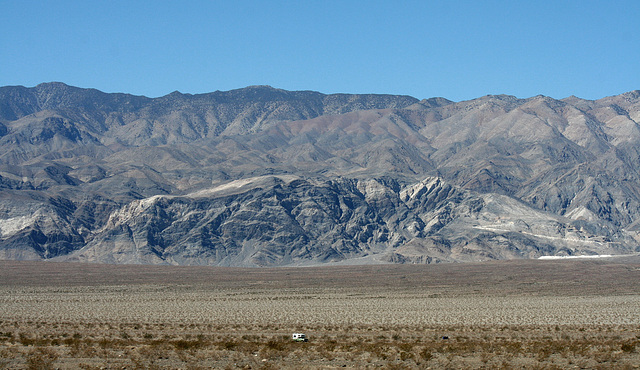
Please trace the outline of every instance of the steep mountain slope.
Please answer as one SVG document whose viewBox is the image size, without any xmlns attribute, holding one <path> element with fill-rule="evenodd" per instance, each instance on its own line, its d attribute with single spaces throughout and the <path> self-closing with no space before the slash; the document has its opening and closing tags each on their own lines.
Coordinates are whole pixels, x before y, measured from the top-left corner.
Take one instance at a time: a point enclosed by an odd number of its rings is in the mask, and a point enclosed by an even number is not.
<svg viewBox="0 0 640 370">
<path fill-rule="evenodd" d="M 111 214 L 107 222 L 82 249 L 63 258 L 66 260 L 95 261 L 113 263 L 156 263 L 243 266 L 263 266 L 332 262 L 357 258 L 362 262 L 430 262 L 508 258 L 525 258 L 574 252 L 603 254 L 630 250 L 625 244 L 624 238 L 614 237 L 605 239 L 599 234 L 593 234 L 572 220 L 536 211 L 506 196 L 488 195 L 483 196 L 455 188 L 436 178 L 430 178 L 408 187 L 402 187 L 391 179 L 312 181 L 290 175 L 242 179 L 182 196 L 156 196 L 133 202 Z"/>
<path fill-rule="evenodd" d="M 263 266 L 347 261 L 363 263 L 382 262 L 418 263 L 533 257 L 555 254 L 629 253 L 639 251 L 640 179 L 640 91 L 592 101 L 572 97 L 560 100 L 539 96 L 521 100 L 511 96 L 488 96 L 457 103 L 439 97 L 421 101 L 407 96 L 326 94 L 308 91 L 292 92 L 263 86 L 197 95 L 174 93 L 156 99 L 122 94 L 111 94 L 54 83 L 28 87 L 0 87 L 0 259 L 63 259 L 125 263 L 153 263 Z"/>
</svg>

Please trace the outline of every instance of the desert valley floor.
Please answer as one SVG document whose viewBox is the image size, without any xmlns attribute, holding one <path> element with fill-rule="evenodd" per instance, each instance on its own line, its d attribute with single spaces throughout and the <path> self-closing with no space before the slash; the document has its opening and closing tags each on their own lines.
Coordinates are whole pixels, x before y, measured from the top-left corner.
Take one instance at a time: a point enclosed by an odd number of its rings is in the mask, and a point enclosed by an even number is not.
<svg viewBox="0 0 640 370">
<path fill-rule="evenodd" d="M 640 257 L 587 260 L 523 260 L 465 264 L 344 266 L 264 269 L 0 261 L 0 368 L 331 368 L 605 368 L 637 368 L 640 363 Z M 307 334 L 309 342 L 296 344 L 290 338 L 295 331 Z"/>
</svg>

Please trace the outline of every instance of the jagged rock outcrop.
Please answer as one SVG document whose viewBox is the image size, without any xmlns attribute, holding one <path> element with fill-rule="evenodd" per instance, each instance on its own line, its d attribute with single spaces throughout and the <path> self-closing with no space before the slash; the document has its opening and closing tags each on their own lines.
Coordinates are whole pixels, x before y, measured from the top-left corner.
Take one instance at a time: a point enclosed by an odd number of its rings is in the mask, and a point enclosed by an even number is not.
<svg viewBox="0 0 640 370">
<path fill-rule="evenodd" d="M 600 234 L 588 232 L 598 226 L 540 212 L 505 196 L 495 195 L 481 195 L 453 187 L 438 178 L 429 178 L 405 188 L 391 179 L 339 179 L 327 181 L 310 180 L 288 175 L 244 179 L 181 196 L 156 196 L 132 202 L 112 213 L 103 227 L 94 234 L 85 247 L 60 259 L 114 263 L 154 263 L 241 266 L 301 265 L 358 259 L 362 263 L 390 262 L 411 263 L 424 263 L 486 259 L 529 258 L 559 254 L 601 254 L 634 250 L 625 244 L 625 236 L 611 235 L 605 241 Z"/>
<path fill-rule="evenodd" d="M 155 99 L 124 94 L 114 94 L 53 83 L 30 88 L 0 87 L 0 258 L 76 260 L 121 263 L 154 263 L 264 266 L 334 262 L 363 263 L 422 263 L 532 257 L 557 254 L 637 253 L 640 234 L 640 91 L 592 101 L 571 97 L 559 101 L 539 95 L 525 100 L 499 94 L 457 103 L 439 97 L 420 101 L 409 96 L 326 94 L 308 91 L 294 92 L 263 86 L 197 95 L 174 93 Z"/>
</svg>

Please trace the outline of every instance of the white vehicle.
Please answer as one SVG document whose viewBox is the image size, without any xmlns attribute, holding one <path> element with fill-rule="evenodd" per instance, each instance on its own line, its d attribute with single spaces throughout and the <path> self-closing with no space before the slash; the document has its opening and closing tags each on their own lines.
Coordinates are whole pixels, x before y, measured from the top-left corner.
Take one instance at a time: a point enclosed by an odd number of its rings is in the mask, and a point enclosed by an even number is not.
<svg viewBox="0 0 640 370">
<path fill-rule="evenodd" d="M 297 342 L 307 342 L 308 340 L 308 338 L 306 338 L 306 335 L 301 333 L 295 333 L 292 335 L 292 339 Z"/>
</svg>

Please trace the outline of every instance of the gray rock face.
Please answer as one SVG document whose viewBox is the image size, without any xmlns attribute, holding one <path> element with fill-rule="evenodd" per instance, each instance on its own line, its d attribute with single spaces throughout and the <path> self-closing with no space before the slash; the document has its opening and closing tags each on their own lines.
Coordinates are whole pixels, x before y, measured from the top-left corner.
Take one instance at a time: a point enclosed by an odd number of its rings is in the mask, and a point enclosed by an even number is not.
<svg viewBox="0 0 640 370">
<path fill-rule="evenodd" d="M 640 172 L 640 91 L 592 101 L 575 98 L 556 100 L 541 96 L 525 99 L 508 96 L 489 96 L 457 103 L 439 97 L 421 101 L 407 96 L 333 94 L 286 91 L 263 86 L 197 95 L 174 93 L 156 99 L 77 88 L 53 82 L 32 88 L 0 87 L 0 258 L 73 260 L 124 263 L 202 264 L 236 266 L 302 265 L 333 262 L 350 263 L 426 263 L 584 254 L 615 254 L 639 252 Z"/>
<path fill-rule="evenodd" d="M 96 261 L 111 263 L 161 263 L 199 265 L 252 266 L 296 265 L 342 261 L 357 258 L 362 262 L 401 262 L 422 263 L 507 258 L 528 258 L 558 254 L 604 254 L 631 250 L 624 239 L 609 234 L 608 240 L 586 230 L 584 223 L 534 210 L 506 196 L 476 194 L 453 187 L 436 178 L 429 178 L 410 186 L 402 187 L 392 179 L 340 179 L 328 181 L 315 181 L 290 175 L 243 179 L 180 196 L 156 196 L 132 202 L 112 213 L 104 226 L 96 232 L 84 248 L 65 256 L 64 260 Z"/>
</svg>

